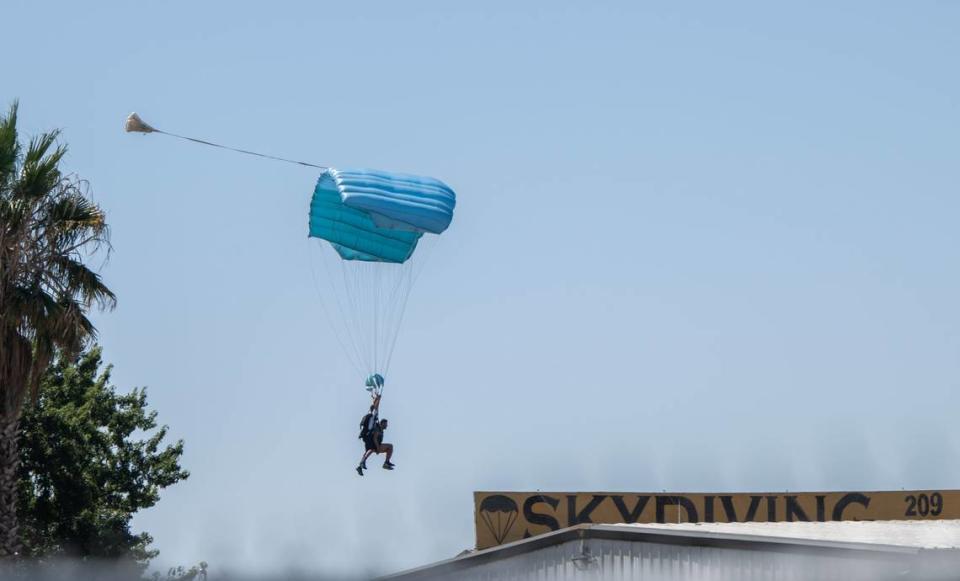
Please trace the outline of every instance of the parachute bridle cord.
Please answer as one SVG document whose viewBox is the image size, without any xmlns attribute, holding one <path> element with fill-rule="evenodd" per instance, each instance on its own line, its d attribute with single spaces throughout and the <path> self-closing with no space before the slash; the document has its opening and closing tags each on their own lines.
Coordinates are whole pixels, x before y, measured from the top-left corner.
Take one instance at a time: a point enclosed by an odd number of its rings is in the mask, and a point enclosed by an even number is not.
<svg viewBox="0 0 960 581">
<path fill-rule="evenodd" d="M 124 128 L 126 132 L 136 132 L 145 134 L 152 133 L 157 133 L 201 144 L 236 152 L 282 162 L 325 170 L 329 167 L 316 164 L 279 157 L 238 148 L 231 147 L 200 139 L 164 131 L 156 128 L 145 122 L 134 112 L 127 117 Z"/>
</svg>

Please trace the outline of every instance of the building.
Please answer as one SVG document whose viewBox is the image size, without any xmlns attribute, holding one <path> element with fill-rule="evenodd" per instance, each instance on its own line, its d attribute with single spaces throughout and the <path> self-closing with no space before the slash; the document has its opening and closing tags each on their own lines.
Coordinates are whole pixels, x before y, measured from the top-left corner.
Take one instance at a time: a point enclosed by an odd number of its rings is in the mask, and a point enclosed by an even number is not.
<svg viewBox="0 0 960 581">
<path fill-rule="evenodd" d="M 788 580 L 960 580 L 960 520 L 894 521 L 787 522 L 578 525 L 481 550 L 468 551 L 455 558 L 384 577 L 394 581 L 449 579 L 472 581 L 515 580 L 690 580 L 739 579 Z"/>
</svg>

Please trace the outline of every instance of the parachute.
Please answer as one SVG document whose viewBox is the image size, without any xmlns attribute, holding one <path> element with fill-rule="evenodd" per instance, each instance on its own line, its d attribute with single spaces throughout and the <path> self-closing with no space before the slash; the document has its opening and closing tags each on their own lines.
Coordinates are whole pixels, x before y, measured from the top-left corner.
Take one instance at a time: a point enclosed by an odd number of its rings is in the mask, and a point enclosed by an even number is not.
<svg viewBox="0 0 960 581">
<path fill-rule="evenodd" d="M 425 238 L 434 238 L 446 230 L 452 219 L 457 196 L 449 186 L 433 178 L 372 170 L 340 170 L 327 167 L 319 177 L 311 200 L 309 216 L 309 237 L 317 239 L 314 261 L 322 264 L 322 270 L 314 269 L 325 311 L 337 337 L 358 372 L 367 379 L 366 386 L 382 389 L 383 377 L 389 367 L 409 294 L 423 261 L 419 260 Z"/>
<path fill-rule="evenodd" d="M 315 261 L 323 264 L 324 273 L 315 273 L 325 311 L 337 337 L 370 390 L 380 394 L 384 381 L 382 375 L 389 367 L 408 296 L 422 264 L 424 238 L 435 238 L 450 226 L 457 197 L 449 186 L 433 178 L 371 170 L 339 170 L 308 162 L 284 158 L 165 131 L 143 121 L 137 113 L 131 113 L 123 124 L 126 132 L 148 134 L 154 133 L 248 155 L 322 170 L 312 197 L 309 215 L 309 237 L 318 239 Z"/>
</svg>

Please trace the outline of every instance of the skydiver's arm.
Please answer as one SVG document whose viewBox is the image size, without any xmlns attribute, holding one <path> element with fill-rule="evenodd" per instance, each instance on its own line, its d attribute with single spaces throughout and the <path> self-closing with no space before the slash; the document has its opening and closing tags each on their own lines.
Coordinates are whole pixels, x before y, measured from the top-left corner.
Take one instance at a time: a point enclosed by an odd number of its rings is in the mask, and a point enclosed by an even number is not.
<svg viewBox="0 0 960 581">
<path fill-rule="evenodd" d="M 379 408 L 379 405 L 381 397 L 380 395 L 375 395 L 373 403 L 374 413 L 378 412 Z"/>
</svg>

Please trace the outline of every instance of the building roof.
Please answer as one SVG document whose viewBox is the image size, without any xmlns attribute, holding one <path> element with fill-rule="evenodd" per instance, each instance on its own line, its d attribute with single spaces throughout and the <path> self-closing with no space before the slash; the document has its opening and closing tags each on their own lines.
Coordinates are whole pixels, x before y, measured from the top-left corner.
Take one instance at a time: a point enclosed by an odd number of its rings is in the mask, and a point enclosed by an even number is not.
<svg viewBox="0 0 960 581">
<path fill-rule="evenodd" d="M 631 524 L 615 525 L 619 527 L 633 527 L 646 530 L 690 531 L 696 533 L 713 533 L 821 541 L 866 544 L 876 544 L 923 549 L 960 549 L 960 520 L 907 521 L 842 521 L 820 522 L 779 522 L 647 524 L 639 525 Z"/>
<path fill-rule="evenodd" d="M 925 552 L 946 554 L 952 560 L 960 558 L 960 520 L 941 520 L 937 521 L 863 521 L 768 523 L 708 523 L 579 525 L 482 550 L 467 551 L 454 558 L 388 576 L 381 579 L 409 579 L 426 578 L 436 573 L 452 572 L 579 539 L 598 539 L 789 553 L 827 554 L 881 558 L 896 558 L 915 555 Z"/>
</svg>

